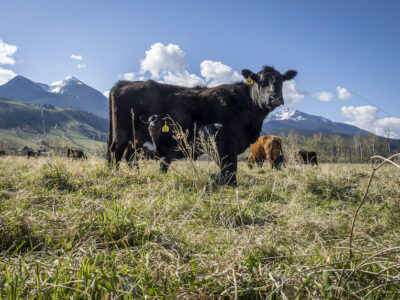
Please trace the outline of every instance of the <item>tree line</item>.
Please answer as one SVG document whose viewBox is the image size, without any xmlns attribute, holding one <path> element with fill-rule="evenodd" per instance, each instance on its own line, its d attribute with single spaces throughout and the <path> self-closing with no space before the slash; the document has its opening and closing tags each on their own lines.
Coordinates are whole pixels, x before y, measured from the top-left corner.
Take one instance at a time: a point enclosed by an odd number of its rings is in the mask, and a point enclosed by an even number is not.
<svg viewBox="0 0 400 300">
<path fill-rule="evenodd" d="M 297 156 L 298 150 L 316 151 L 318 154 L 318 160 L 321 162 L 336 163 L 366 163 L 370 161 L 370 157 L 376 155 L 387 156 L 400 151 L 400 141 L 398 142 L 371 134 L 369 135 L 364 135 L 358 134 L 352 137 L 343 137 L 339 135 L 325 135 L 321 133 L 315 134 L 312 136 L 299 135 L 293 131 L 291 131 L 286 134 L 282 132 L 280 136 L 282 139 L 285 153 L 289 161 L 294 160 L 298 160 Z"/>
</svg>

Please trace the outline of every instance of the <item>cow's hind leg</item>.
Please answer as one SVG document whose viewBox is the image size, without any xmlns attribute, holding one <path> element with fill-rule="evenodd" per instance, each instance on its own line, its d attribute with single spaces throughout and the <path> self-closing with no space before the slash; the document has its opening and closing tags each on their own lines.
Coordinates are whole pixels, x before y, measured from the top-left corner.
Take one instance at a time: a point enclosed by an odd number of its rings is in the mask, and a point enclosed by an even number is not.
<svg viewBox="0 0 400 300">
<path fill-rule="evenodd" d="M 115 160 L 115 164 L 118 169 L 120 163 L 122 159 L 129 142 L 127 139 L 125 140 L 117 140 L 113 142 L 112 147 L 112 152 L 114 152 Z"/>
</svg>

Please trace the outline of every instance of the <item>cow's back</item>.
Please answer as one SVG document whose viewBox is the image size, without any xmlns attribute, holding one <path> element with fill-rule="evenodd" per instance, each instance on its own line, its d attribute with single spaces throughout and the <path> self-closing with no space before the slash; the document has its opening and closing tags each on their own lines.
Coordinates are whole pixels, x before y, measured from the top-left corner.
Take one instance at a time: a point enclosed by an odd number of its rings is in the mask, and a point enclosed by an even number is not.
<svg viewBox="0 0 400 300">
<path fill-rule="evenodd" d="M 254 162 L 267 159 L 266 158 L 266 154 L 264 146 L 265 142 L 265 136 L 261 136 L 263 137 L 259 137 L 255 143 L 251 145 L 250 152 L 250 157 L 253 162 Z"/>
</svg>

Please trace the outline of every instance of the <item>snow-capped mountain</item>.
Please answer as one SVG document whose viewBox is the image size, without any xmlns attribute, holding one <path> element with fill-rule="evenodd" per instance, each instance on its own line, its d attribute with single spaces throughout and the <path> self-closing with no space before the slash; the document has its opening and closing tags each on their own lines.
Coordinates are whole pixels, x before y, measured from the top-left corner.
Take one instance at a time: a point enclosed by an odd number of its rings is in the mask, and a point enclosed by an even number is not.
<svg viewBox="0 0 400 300">
<path fill-rule="evenodd" d="M 51 84 L 49 91 L 53 93 L 61 94 L 65 94 L 71 91 L 74 87 L 78 86 L 83 85 L 83 82 L 82 82 L 76 78 L 71 76 L 69 76 L 63 81 L 57 81 Z"/>
<path fill-rule="evenodd" d="M 49 104 L 60 107 L 71 108 L 90 112 L 99 116 L 107 118 L 108 116 L 108 100 L 102 93 L 85 84 L 75 77 L 68 77 L 63 81 L 54 82 L 51 86 L 41 83 L 34 82 L 29 79 L 22 76 L 17 76 L 12 79 L 0 87 L 0 96 L 7 97 L 29 103 L 44 104 Z"/>
<path fill-rule="evenodd" d="M 274 113 L 271 113 L 264 121 L 261 135 L 266 135 L 273 134 L 278 135 L 283 132 L 286 133 L 293 131 L 299 134 L 309 136 L 320 132 L 324 134 L 331 135 L 337 134 L 345 137 L 349 137 L 358 134 L 364 135 L 370 133 L 357 127 L 342 123 L 334 122 L 321 116 L 312 115 L 296 110 L 292 110 L 286 107 Z"/>
<path fill-rule="evenodd" d="M 275 113 L 271 114 L 265 119 L 264 123 L 272 121 L 281 121 L 285 120 L 300 121 L 310 120 L 323 122 L 328 123 L 333 123 L 332 121 L 321 116 L 317 116 L 308 114 L 300 111 L 298 110 L 292 110 L 286 107 L 283 108 Z"/>
</svg>

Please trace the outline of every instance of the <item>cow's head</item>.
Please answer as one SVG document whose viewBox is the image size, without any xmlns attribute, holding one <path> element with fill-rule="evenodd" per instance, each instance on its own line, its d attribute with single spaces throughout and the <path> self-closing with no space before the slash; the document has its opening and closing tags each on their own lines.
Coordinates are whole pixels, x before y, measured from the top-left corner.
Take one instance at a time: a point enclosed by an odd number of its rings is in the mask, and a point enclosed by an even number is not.
<svg viewBox="0 0 400 300">
<path fill-rule="evenodd" d="M 148 120 L 148 127 L 150 136 L 154 139 L 158 140 L 161 134 L 162 126 L 162 118 L 160 115 L 154 114 L 156 115 L 151 115 Z"/>
<path fill-rule="evenodd" d="M 253 82 L 251 85 L 250 90 L 251 96 L 254 102 L 259 106 L 263 108 L 268 108 L 271 110 L 280 105 L 284 104 L 283 94 L 282 90 L 284 81 L 293 79 L 297 74 L 297 72 L 293 70 L 290 70 L 282 74 L 274 69 L 273 67 L 265 66 L 260 72 L 254 73 L 247 69 L 242 70 L 242 74 L 246 79 L 250 78 Z"/>
<path fill-rule="evenodd" d="M 246 163 L 249 169 L 252 169 L 253 167 L 253 163 L 251 158 L 250 157 L 246 157 Z"/>
</svg>

